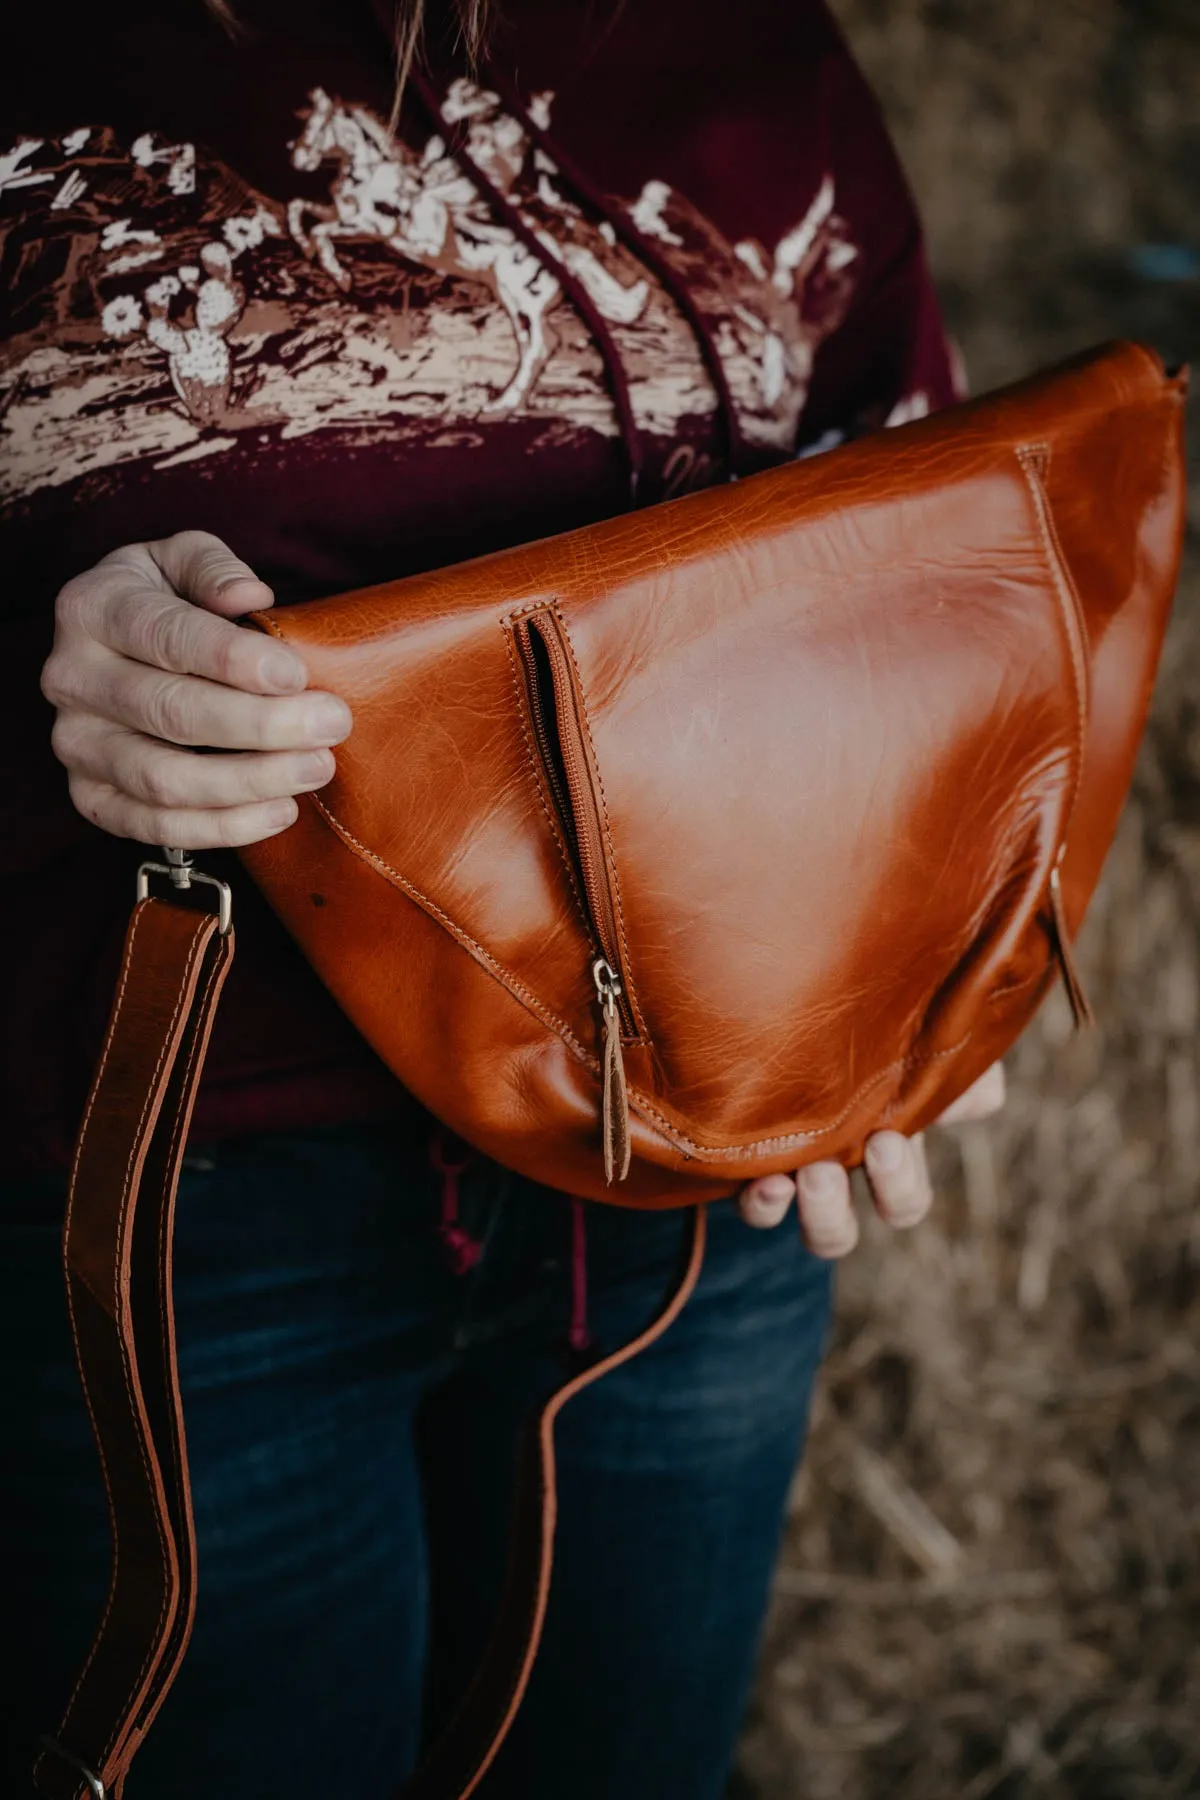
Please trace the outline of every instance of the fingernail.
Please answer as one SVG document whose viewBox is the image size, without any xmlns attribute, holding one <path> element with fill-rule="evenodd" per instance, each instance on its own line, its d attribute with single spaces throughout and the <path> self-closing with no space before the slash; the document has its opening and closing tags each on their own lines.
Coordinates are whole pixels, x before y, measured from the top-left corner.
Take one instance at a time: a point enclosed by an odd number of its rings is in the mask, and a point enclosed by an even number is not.
<svg viewBox="0 0 1200 1800">
<path fill-rule="evenodd" d="M 270 591 L 266 583 L 249 568 L 235 565 L 232 570 L 218 575 L 213 583 L 213 591 L 218 594 L 222 594 L 239 585 L 252 585 Z"/>
<path fill-rule="evenodd" d="M 781 1173 L 775 1173 L 761 1178 L 754 1186 L 749 1197 L 757 1204 L 761 1202 L 773 1207 L 790 1200 L 794 1191 L 794 1185 L 790 1177 Z"/>
<path fill-rule="evenodd" d="M 238 574 L 223 580 L 211 589 L 212 603 L 218 609 L 233 617 L 243 617 L 252 612 L 266 610 L 272 606 L 274 597 L 270 588 L 256 577 L 248 574 Z"/>
<path fill-rule="evenodd" d="M 834 1261 L 846 1256 L 856 1248 L 858 1240 L 856 1232 L 842 1237 L 823 1240 L 807 1239 L 807 1247 L 813 1255 L 824 1261 Z"/>
<path fill-rule="evenodd" d="M 799 1173 L 798 1180 L 806 1196 L 817 1200 L 831 1193 L 840 1185 L 836 1169 L 827 1164 L 817 1163 L 804 1168 Z"/>
<path fill-rule="evenodd" d="M 268 825 L 273 829 L 280 829 L 292 824 L 298 815 L 298 808 L 295 801 L 288 799 L 272 803 L 268 809 L 266 817 Z"/>
<path fill-rule="evenodd" d="M 298 781 L 315 785 L 323 785 L 331 778 L 335 768 L 335 763 L 331 753 L 327 748 L 303 754 L 297 759 L 296 772 Z"/>
<path fill-rule="evenodd" d="M 781 1222 L 787 1210 L 786 1205 L 765 1203 L 760 1201 L 752 1201 L 745 1207 L 743 1215 L 747 1223 L 757 1228 L 773 1228 Z"/>
<path fill-rule="evenodd" d="M 872 1167 L 885 1174 L 898 1172 L 904 1165 L 908 1152 L 906 1140 L 898 1133 L 886 1132 L 873 1135 L 866 1147 L 866 1157 Z"/>
<path fill-rule="evenodd" d="M 294 692 L 301 690 L 306 685 L 307 673 L 302 662 L 287 650 L 280 648 L 268 650 L 261 659 L 260 668 L 264 683 L 281 691 Z"/>
<path fill-rule="evenodd" d="M 330 745 L 343 741 L 352 728 L 352 716 L 349 709 L 342 701 L 331 695 L 325 695 L 313 700 L 308 717 L 310 736 L 319 743 Z"/>
</svg>

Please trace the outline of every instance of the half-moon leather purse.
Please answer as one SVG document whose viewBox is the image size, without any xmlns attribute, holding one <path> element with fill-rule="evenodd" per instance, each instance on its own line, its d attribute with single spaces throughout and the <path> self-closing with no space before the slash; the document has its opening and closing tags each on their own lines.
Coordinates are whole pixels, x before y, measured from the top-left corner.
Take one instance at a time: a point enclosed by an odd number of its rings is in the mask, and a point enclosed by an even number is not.
<svg viewBox="0 0 1200 1800">
<path fill-rule="evenodd" d="M 314 684 L 343 696 L 356 720 L 329 787 L 304 799 L 294 828 L 243 853 L 245 865 L 350 1018 L 407 1087 L 463 1139 L 508 1166 L 568 1193 L 639 1207 L 682 1206 L 727 1194 L 750 1177 L 826 1157 L 853 1165 L 878 1126 L 918 1131 L 1014 1042 L 1059 971 L 1078 1021 L 1088 1013 L 1069 945 L 1097 880 L 1130 780 L 1176 580 L 1185 508 L 1181 425 L 1185 384 L 1139 346 L 1124 343 L 958 409 L 726 486 L 463 565 L 259 616 L 257 623 L 302 653 Z M 59 1732 L 38 1758 L 39 1790 L 60 1800 L 115 1792 L 179 1665 L 190 1628 L 196 1573 L 169 1291 L 174 1188 L 209 1024 L 233 945 L 227 892 L 212 915 L 152 894 L 146 867 L 106 1050 L 81 1134 L 68 1214 L 67 1267 L 77 1348 L 105 1465 L 119 1550 L 105 1622 Z M 550 1400 L 534 1434 L 510 1586 L 491 1653 L 456 1725 L 403 1794 L 449 1800 L 472 1791 L 504 1735 L 528 1678 L 545 1604 L 553 1539 L 553 1422 L 566 1399 L 666 1327 L 695 1281 L 703 1246 L 703 1206 L 693 1205 L 681 1283 L 638 1341 L 585 1370 Z M 177 854 L 160 872 L 182 887 L 202 878 Z"/>
</svg>

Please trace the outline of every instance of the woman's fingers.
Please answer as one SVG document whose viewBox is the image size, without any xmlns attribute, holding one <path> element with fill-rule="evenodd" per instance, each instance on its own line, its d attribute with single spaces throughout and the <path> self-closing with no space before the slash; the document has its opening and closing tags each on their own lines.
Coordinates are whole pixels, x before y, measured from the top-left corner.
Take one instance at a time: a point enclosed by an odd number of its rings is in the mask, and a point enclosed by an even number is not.
<svg viewBox="0 0 1200 1800">
<path fill-rule="evenodd" d="M 334 695 L 315 691 L 275 697 L 248 693 L 215 680 L 160 670 L 120 653 L 95 648 L 87 656 L 75 658 L 69 668 L 56 669 L 53 656 L 45 668 L 44 691 L 55 706 L 88 712 L 170 744 L 269 751 L 330 747 L 348 736 L 353 721 L 348 707 Z"/>
<path fill-rule="evenodd" d="M 246 845 L 287 828 L 297 816 L 296 795 L 324 786 L 335 770 L 331 748 L 349 735 L 353 718 L 344 703 L 331 694 L 307 691 L 307 668 L 298 653 L 273 638 L 232 623 L 248 611 L 273 604 L 272 592 L 224 543 L 206 532 L 184 532 L 158 542 L 124 546 L 63 587 L 57 599 L 55 644 L 43 670 L 42 690 L 57 712 L 52 745 L 68 771 L 72 799 L 82 814 L 115 835 L 197 849 Z M 196 756 L 188 747 L 242 754 Z"/>
<path fill-rule="evenodd" d="M 926 1219 L 934 1199 L 922 1135 L 907 1138 L 894 1131 L 880 1131 L 868 1138 L 865 1150 L 865 1171 L 877 1211 L 886 1223 L 897 1229 L 909 1229 Z M 997 1061 L 938 1118 L 939 1126 L 987 1117 L 1001 1108 L 1005 1098 L 1005 1079 L 1003 1065 Z"/>
<path fill-rule="evenodd" d="M 192 849 L 237 848 L 271 837 L 294 823 L 298 809 L 296 799 L 287 798 L 225 808 L 160 808 L 138 800 L 106 783 L 87 776 L 70 775 L 70 796 L 81 814 L 112 835 L 130 838 L 142 843 L 183 844 Z"/>
<path fill-rule="evenodd" d="M 109 784 L 133 798 L 163 809 L 229 807 L 291 796 L 323 787 L 333 776 L 336 764 L 329 748 L 297 751 L 200 755 L 149 738 L 88 713 L 62 714 L 55 725 L 52 740 L 56 754 L 75 774 Z"/>
<path fill-rule="evenodd" d="M 760 1178 L 743 1189 L 739 1204 L 742 1217 L 752 1226 L 769 1227 L 779 1224 L 795 1193 L 801 1232 L 807 1247 L 820 1258 L 835 1259 L 847 1255 L 858 1243 L 859 1231 L 848 1171 L 836 1162 L 822 1161 L 799 1170 L 794 1178 L 776 1174 Z M 932 1197 L 921 1138 L 910 1141 L 896 1133 L 882 1132 L 867 1140 L 866 1172 L 877 1209 L 889 1225 L 904 1229 L 919 1222 L 928 1212 Z"/>
<path fill-rule="evenodd" d="M 194 674 L 256 694 L 293 694 L 304 689 L 308 676 L 304 662 L 291 648 L 257 631 L 241 627 L 162 588 L 157 571 L 144 552 L 121 552 L 61 589 L 56 605 L 57 640 L 46 670 L 49 685 L 59 684 L 69 696 L 72 666 L 97 646 L 171 673 Z"/>
<path fill-rule="evenodd" d="M 255 694 L 296 694 L 307 686 L 307 669 L 302 659 L 284 643 L 175 597 L 144 586 L 114 585 L 97 609 L 91 633 L 111 650 L 166 672 L 195 675 Z"/>
<path fill-rule="evenodd" d="M 797 1202 L 801 1232 L 807 1246 L 818 1258 L 833 1259 L 847 1255 L 858 1242 L 859 1228 L 853 1205 L 849 1175 L 841 1165 L 833 1162 L 818 1162 L 798 1171 L 796 1179 Z"/>
<path fill-rule="evenodd" d="M 795 1181 L 785 1173 L 773 1173 L 748 1184 L 739 1197 L 739 1210 L 744 1221 L 755 1228 L 768 1229 L 777 1226 L 785 1216 L 795 1195 Z"/>
<path fill-rule="evenodd" d="M 865 1171 L 876 1209 L 887 1224 L 897 1229 L 908 1229 L 921 1222 L 929 1212 L 933 1197 L 922 1137 L 907 1138 L 894 1131 L 881 1131 L 868 1138 L 865 1150 Z"/>
<path fill-rule="evenodd" d="M 802 1237 L 810 1251 L 821 1258 L 832 1259 L 847 1255 L 858 1241 L 858 1225 L 853 1206 L 849 1176 L 844 1168 L 833 1162 L 818 1162 L 798 1171 L 794 1179 L 783 1172 L 761 1177 L 746 1186 L 739 1199 L 739 1209 L 744 1222 L 758 1228 L 773 1228 L 781 1222 L 795 1197 Z"/>
<path fill-rule="evenodd" d="M 802 1232 L 808 1247 L 823 1258 L 845 1256 L 857 1242 L 858 1230 L 847 1172 L 836 1162 L 819 1162 L 797 1172 L 794 1182 L 788 1175 L 774 1174 L 749 1183 L 739 1198 L 740 1215 L 752 1226 L 771 1227 L 779 1224 L 796 1194 Z M 928 1216 L 934 1198 L 922 1136 L 907 1138 L 895 1131 L 879 1131 L 867 1138 L 863 1166 L 876 1209 L 885 1223 L 896 1229 L 909 1229 Z M 1006 1100 L 1004 1066 L 997 1061 L 936 1121 L 942 1125 L 986 1118 L 1000 1109 Z"/>
<path fill-rule="evenodd" d="M 797 1171 L 794 1182 L 786 1174 L 761 1177 L 743 1190 L 739 1204 L 742 1217 L 751 1225 L 770 1228 L 781 1221 L 795 1192 L 801 1232 L 807 1247 L 820 1258 L 835 1259 L 847 1255 L 858 1243 L 859 1230 L 848 1172 L 838 1163 L 823 1160 Z M 868 1139 L 865 1157 L 866 1176 L 878 1213 L 887 1224 L 901 1230 L 916 1225 L 927 1215 L 933 1199 L 922 1138 L 907 1139 L 895 1132 L 880 1132 Z"/>
<path fill-rule="evenodd" d="M 268 586 L 223 541 L 204 531 L 185 531 L 142 547 L 161 574 L 166 588 L 195 605 L 230 619 L 252 611 L 271 607 L 274 597 Z"/>
</svg>

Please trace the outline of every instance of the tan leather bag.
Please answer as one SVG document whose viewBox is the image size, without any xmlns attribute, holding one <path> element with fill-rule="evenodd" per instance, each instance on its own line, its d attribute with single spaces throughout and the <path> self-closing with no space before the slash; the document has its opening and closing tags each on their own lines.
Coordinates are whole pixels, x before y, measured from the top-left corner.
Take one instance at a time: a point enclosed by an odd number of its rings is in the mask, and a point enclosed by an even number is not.
<svg viewBox="0 0 1200 1800">
<path fill-rule="evenodd" d="M 331 786 L 305 799 L 295 828 L 244 853 L 246 865 L 350 1017 L 405 1084 L 462 1137 L 520 1172 L 576 1194 L 638 1206 L 680 1205 L 727 1193 L 750 1176 L 830 1156 L 854 1164 L 872 1128 L 919 1129 L 1011 1045 L 1060 968 L 1078 1019 L 1087 1013 L 1069 945 L 1097 879 L 1130 781 L 1176 578 L 1183 524 L 1182 379 L 1136 345 L 1115 345 L 975 404 L 726 487 L 472 563 L 258 619 L 305 656 L 313 683 L 345 697 L 356 719 Z M 175 1183 L 213 1010 L 233 950 L 226 892 L 208 916 L 151 895 L 146 867 L 106 1046 L 80 1139 L 67 1219 L 66 1261 L 76 1345 L 104 1462 L 119 1553 L 101 1631 L 56 1737 L 45 1741 L 35 1780 L 53 1800 L 116 1793 L 184 1655 L 195 1598 L 195 1553 L 173 1335 L 170 1255 Z M 681 1282 L 641 1337 L 575 1377 L 549 1401 L 534 1430 L 510 1583 L 491 1652 L 455 1726 L 405 1792 L 406 1800 L 455 1800 L 473 1791 L 500 1744 L 527 1682 L 546 1605 L 554 1534 L 553 1427 L 567 1399 L 666 1329 L 694 1284 L 702 1257 L 704 1208 L 695 1205 Z"/>
<path fill-rule="evenodd" d="M 719 489 L 450 569 L 260 617 L 355 714 L 330 787 L 305 799 L 297 827 L 244 853 L 247 866 L 346 1012 L 408 1088 L 467 1140 L 522 1173 L 581 1195 L 651 1206 L 724 1193 L 746 1178 L 827 1156 L 854 1163 L 871 1128 L 919 1129 L 1008 1047 L 1030 1019 L 1093 889 L 1128 786 L 1175 582 L 1182 521 L 1181 387 L 1141 348 L 1126 344 L 974 405 Z"/>
</svg>

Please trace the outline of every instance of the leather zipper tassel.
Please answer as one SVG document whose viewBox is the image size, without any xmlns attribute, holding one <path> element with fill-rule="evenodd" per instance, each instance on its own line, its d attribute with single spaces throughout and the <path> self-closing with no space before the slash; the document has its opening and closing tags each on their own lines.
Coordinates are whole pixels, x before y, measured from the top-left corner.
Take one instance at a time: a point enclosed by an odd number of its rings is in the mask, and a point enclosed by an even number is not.
<svg viewBox="0 0 1200 1800">
<path fill-rule="evenodd" d="M 1058 868 L 1056 866 L 1050 878 L 1050 890 L 1054 943 L 1061 976 L 1076 1030 L 1093 1027 L 1095 1023 L 1095 1016 L 1085 991 L 1074 955 L 1068 930 Z"/>
<path fill-rule="evenodd" d="M 631 1162 L 631 1150 L 627 1085 L 621 1045 L 621 1025 L 617 1004 L 621 989 L 619 979 L 604 958 L 598 958 L 593 965 L 592 972 L 602 1013 L 602 1123 L 603 1153 L 606 1181 L 610 1185 L 627 1177 Z"/>
</svg>

